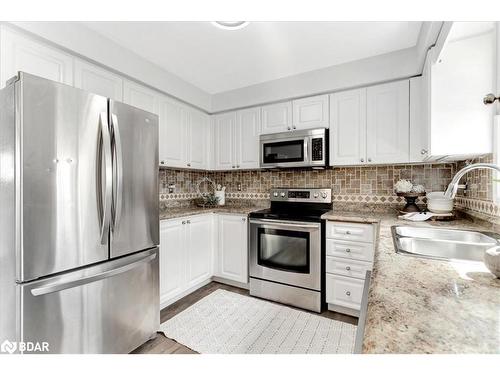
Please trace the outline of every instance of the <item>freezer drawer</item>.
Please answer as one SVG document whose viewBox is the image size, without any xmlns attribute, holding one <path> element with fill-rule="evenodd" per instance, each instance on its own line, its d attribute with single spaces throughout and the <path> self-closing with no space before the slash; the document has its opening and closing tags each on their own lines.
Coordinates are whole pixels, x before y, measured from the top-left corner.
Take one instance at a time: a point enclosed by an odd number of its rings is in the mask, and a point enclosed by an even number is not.
<svg viewBox="0 0 500 375">
<path fill-rule="evenodd" d="M 159 308 L 158 249 L 154 248 L 125 257 L 52 278 L 20 285 L 22 302 L 20 341 L 49 342 L 49 353 L 128 353 L 148 340 L 159 329 Z"/>
</svg>

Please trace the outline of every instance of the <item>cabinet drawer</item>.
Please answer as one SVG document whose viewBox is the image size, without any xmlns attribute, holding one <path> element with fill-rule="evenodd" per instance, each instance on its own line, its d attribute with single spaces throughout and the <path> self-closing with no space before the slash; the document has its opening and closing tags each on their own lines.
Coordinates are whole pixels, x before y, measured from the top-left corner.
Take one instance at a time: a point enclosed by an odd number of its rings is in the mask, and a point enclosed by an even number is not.
<svg viewBox="0 0 500 375">
<path fill-rule="evenodd" d="M 361 303 L 364 285 L 364 281 L 360 279 L 349 278 L 342 276 L 327 274 L 326 277 L 326 303 L 337 305 L 352 309 L 359 310 Z"/>
<path fill-rule="evenodd" d="M 372 269 L 372 263 L 370 262 L 361 261 L 349 259 L 339 258 L 327 256 L 326 259 L 326 272 L 350 277 L 354 277 L 360 279 L 364 279 L 367 271 Z"/>
<path fill-rule="evenodd" d="M 326 255 L 331 256 L 364 261 L 372 262 L 374 254 L 374 245 L 371 243 L 355 242 L 338 240 L 326 239 Z"/>
<path fill-rule="evenodd" d="M 326 238 L 330 238 L 335 239 L 357 241 L 374 243 L 374 230 L 373 225 L 369 224 L 344 223 L 336 222 L 327 222 L 326 227 Z"/>
</svg>

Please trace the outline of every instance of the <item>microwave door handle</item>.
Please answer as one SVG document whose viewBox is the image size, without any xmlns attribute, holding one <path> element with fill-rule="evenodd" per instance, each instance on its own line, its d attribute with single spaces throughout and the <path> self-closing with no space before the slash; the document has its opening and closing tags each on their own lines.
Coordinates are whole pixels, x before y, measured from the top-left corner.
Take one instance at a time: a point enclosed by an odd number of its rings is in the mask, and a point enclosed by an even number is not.
<svg viewBox="0 0 500 375">
<path fill-rule="evenodd" d="M 308 162 L 309 158 L 308 149 L 309 149 L 308 147 L 308 143 L 309 139 L 307 138 L 305 138 L 304 141 L 304 162 Z"/>
<path fill-rule="evenodd" d="M 112 229 L 114 231 L 116 231 L 119 225 L 122 210 L 123 190 L 123 159 L 121 139 L 120 134 L 118 120 L 116 114 L 111 114 L 111 122 L 113 133 L 113 147 L 115 182 L 115 191 L 113 212 Z"/>
<path fill-rule="evenodd" d="M 108 122 L 106 111 L 99 114 L 99 129 L 98 146 L 97 171 L 96 169 L 97 177 L 98 203 L 100 214 L 101 223 L 100 242 L 102 245 L 107 244 L 110 221 L 112 193 L 112 177 L 111 144 Z M 103 163 L 102 158 L 104 158 L 104 187 L 103 184 L 102 173 Z"/>
</svg>

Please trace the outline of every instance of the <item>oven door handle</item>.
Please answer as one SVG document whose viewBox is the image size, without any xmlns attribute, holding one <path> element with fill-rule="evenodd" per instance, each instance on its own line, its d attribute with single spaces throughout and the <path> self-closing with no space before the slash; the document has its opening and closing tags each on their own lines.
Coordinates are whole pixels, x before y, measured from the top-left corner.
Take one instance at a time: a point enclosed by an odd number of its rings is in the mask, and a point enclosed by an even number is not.
<svg viewBox="0 0 500 375">
<path fill-rule="evenodd" d="M 317 223 L 318 224 L 304 223 L 300 222 L 300 223 L 285 222 L 272 220 L 268 219 L 259 219 L 257 220 L 251 219 L 250 224 L 274 225 L 276 226 L 285 227 L 301 228 L 306 229 L 319 229 L 321 224 Z"/>
</svg>

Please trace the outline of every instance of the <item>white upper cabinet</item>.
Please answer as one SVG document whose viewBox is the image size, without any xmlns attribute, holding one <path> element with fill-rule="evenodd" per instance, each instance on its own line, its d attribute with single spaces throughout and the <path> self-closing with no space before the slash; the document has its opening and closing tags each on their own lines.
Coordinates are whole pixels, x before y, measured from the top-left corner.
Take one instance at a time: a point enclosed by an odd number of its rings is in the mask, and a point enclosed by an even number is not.
<svg viewBox="0 0 500 375">
<path fill-rule="evenodd" d="M 159 94 L 154 91 L 143 86 L 127 80 L 125 80 L 123 90 L 123 99 L 125 103 L 155 114 L 158 114 L 158 98 Z"/>
<path fill-rule="evenodd" d="M 236 113 L 236 128 L 235 137 L 236 167 L 243 169 L 254 169 L 259 168 L 259 138 L 261 127 L 260 108 L 249 108 L 251 109 L 241 110 Z"/>
<path fill-rule="evenodd" d="M 223 215 L 218 215 L 218 266 L 216 272 L 217 276 L 230 280 L 243 283 L 248 283 L 248 265 L 247 230 L 247 220 L 246 216 L 236 215 Z"/>
<path fill-rule="evenodd" d="M 366 161 L 366 88 L 359 89 L 335 93 L 330 96 L 330 165 L 347 165 L 364 164 Z"/>
<path fill-rule="evenodd" d="M 11 78 L 21 71 L 66 84 L 73 85 L 73 57 L 67 54 L 38 41 L 26 37 L 2 26 L 1 33 L 1 41 L 0 46 L 1 52 L 0 56 L 1 78 L 0 87 L 4 87 L 7 80 Z"/>
<path fill-rule="evenodd" d="M 159 102 L 159 156 L 160 166 L 181 167 L 186 167 L 187 161 L 186 147 L 187 119 L 184 107 L 182 104 L 165 96 L 161 96 Z"/>
<path fill-rule="evenodd" d="M 293 130 L 292 117 L 292 103 L 289 101 L 263 106 L 261 107 L 262 129 L 262 134 L 267 134 L 283 132 Z"/>
<path fill-rule="evenodd" d="M 215 145 L 214 149 L 215 157 L 215 170 L 227 170 L 236 168 L 235 153 L 234 148 L 235 144 L 236 115 L 235 111 L 227 113 L 216 115 L 214 119 L 214 129 Z"/>
<path fill-rule="evenodd" d="M 409 161 L 409 80 L 368 87 L 367 90 L 367 162 L 380 164 L 387 163 L 404 163 Z"/>
<path fill-rule="evenodd" d="M 209 135 L 210 127 L 208 115 L 175 100 L 165 96 L 161 96 L 159 102 L 159 156 L 160 166 L 164 166 L 180 168 L 184 168 L 203 169 L 207 168 Z"/>
<path fill-rule="evenodd" d="M 186 166 L 197 169 L 205 169 L 208 165 L 208 144 L 210 140 L 209 133 L 209 116 L 203 112 L 193 109 L 189 109 L 187 114 L 188 118 L 188 136 L 187 138 L 189 141 L 187 145 L 188 148 L 187 153 L 188 157 Z"/>
<path fill-rule="evenodd" d="M 292 102 L 293 112 L 293 129 L 295 130 L 317 128 L 329 128 L 329 104 L 328 95 L 319 95 L 295 100 Z"/>
<path fill-rule="evenodd" d="M 494 30 L 477 35 L 470 25 L 472 36 L 467 33 L 468 23 L 460 23 L 460 37 L 453 37 L 453 26 L 449 36 L 450 40 L 445 43 L 441 51 L 437 51 L 435 46 L 429 51 L 420 84 L 411 92 L 422 99 L 414 101 L 412 96 L 412 107 L 417 115 L 412 117 L 411 128 L 412 161 L 460 160 L 490 153 L 493 148 L 493 120 L 495 105 L 485 106 L 482 101 L 483 97 L 490 92 L 495 93 L 496 61 L 496 39 Z"/>
<path fill-rule="evenodd" d="M 121 77 L 95 65 L 91 64 L 79 59 L 75 59 L 74 70 L 74 86 L 81 89 L 119 101 L 123 101 L 123 80 Z"/>
</svg>

